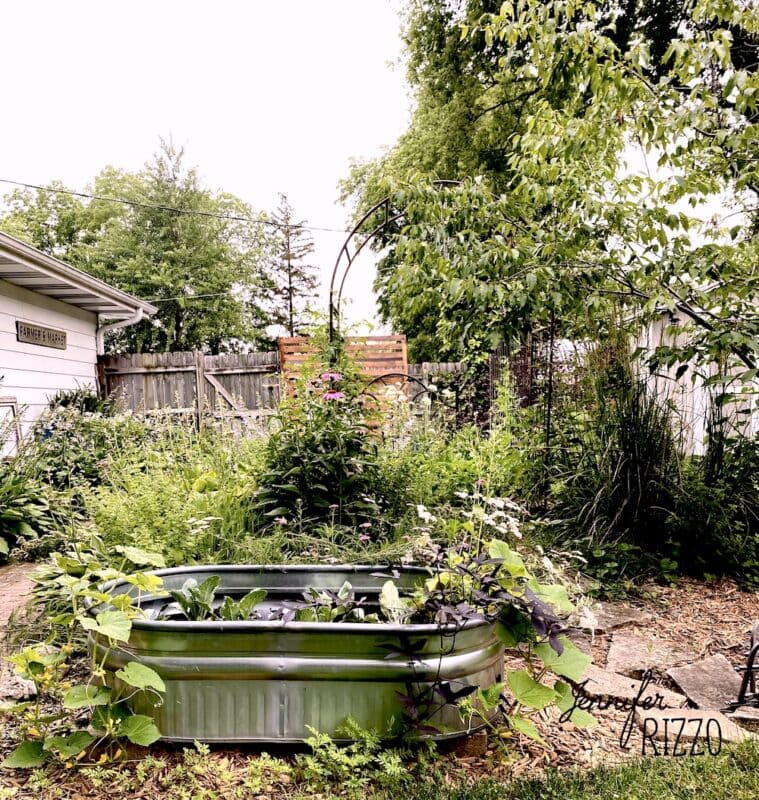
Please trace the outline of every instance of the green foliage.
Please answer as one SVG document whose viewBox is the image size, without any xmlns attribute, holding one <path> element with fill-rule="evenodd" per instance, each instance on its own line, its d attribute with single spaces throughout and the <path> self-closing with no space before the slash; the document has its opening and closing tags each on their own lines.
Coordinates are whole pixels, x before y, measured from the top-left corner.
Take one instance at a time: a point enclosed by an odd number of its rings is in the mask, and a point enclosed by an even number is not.
<svg viewBox="0 0 759 800">
<path fill-rule="evenodd" d="M 129 544 L 144 549 L 161 551 L 170 566 L 193 561 L 238 563 L 249 561 L 251 550 L 256 544 L 254 518 L 250 496 L 257 484 L 265 441 L 257 437 L 236 438 L 223 431 L 206 430 L 201 433 L 169 423 L 152 430 L 148 442 L 119 442 L 109 454 L 106 481 L 85 495 L 86 510 L 107 543 L 115 545 Z"/>
<path fill-rule="evenodd" d="M 196 170 L 183 168 L 183 151 L 162 140 L 159 151 L 140 173 L 129 173 L 107 166 L 88 189 L 100 197 L 127 200 L 131 206 L 104 199 L 86 202 L 67 196 L 19 189 L 7 199 L 10 209 L 0 222 L 1 228 L 124 290 L 144 298 L 157 300 L 156 323 L 147 320 L 113 335 L 109 345 L 133 352 L 205 349 L 215 352 L 264 339 L 269 316 L 258 301 L 271 285 L 265 266 L 267 240 L 265 231 L 252 209 L 238 198 L 225 193 L 215 193 L 202 186 Z"/>
<path fill-rule="evenodd" d="M 114 453 L 128 446 L 136 448 L 147 443 L 149 438 L 149 428 L 132 414 L 112 414 L 109 406 L 105 408 L 105 412 L 80 410 L 92 403 L 81 396 L 71 397 L 71 402 L 56 403 L 36 421 L 28 440 L 24 445 L 20 457 L 30 464 L 41 479 L 56 489 L 67 489 L 85 484 L 93 486 L 101 484 Z"/>
<path fill-rule="evenodd" d="M 89 655 L 89 667 L 94 680 L 88 683 L 72 685 L 69 680 L 77 637 L 84 632 L 93 636 L 107 650 L 128 641 L 133 619 L 142 612 L 127 594 L 113 597 L 103 590 L 103 579 L 125 579 L 138 584 L 150 585 L 153 591 L 160 591 L 160 582 L 150 581 L 154 576 L 125 575 L 118 570 L 103 568 L 103 544 L 94 541 L 94 546 L 55 555 L 51 564 L 38 577 L 41 597 L 54 598 L 58 612 L 51 620 L 51 633 L 44 642 L 31 645 L 8 657 L 19 676 L 34 683 L 37 694 L 35 703 L 20 703 L 8 710 L 20 719 L 19 733 L 25 738 L 0 765 L 9 768 L 33 768 L 52 760 L 71 766 L 84 757 L 96 742 L 106 742 L 105 761 L 118 750 L 120 741 L 146 746 L 161 736 L 151 717 L 131 714 L 123 705 L 123 701 L 137 692 L 143 692 L 157 702 L 165 688 L 163 681 L 155 671 L 141 663 L 129 662 L 116 673 L 117 682 L 112 686 L 105 685 L 104 659 L 100 660 L 93 648 Z M 88 712 L 90 727 L 102 734 L 102 738 L 80 728 L 82 711 Z M 123 557 L 121 567 L 128 566 L 128 559 Z M 112 601 L 118 608 L 106 607 Z M 106 604 L 105 610 L 95 611 Z"/>
<path fill-rule="evenodd" d="M 648 353 L 658 364 L 715 366 L 723 377 L 738 366 L 744 384 L 753 380 L 759 346 L 754 319 L 759 277 L 755 271 L 758 168 L 753 156 L 759 77 L 752 51 L 757 41 L 755 8 L 738 0 L 706 0 L 679 8 L 627 1 L 619 18 L 613 4 L 531 0 L 497 3 L 430 1 L 410 4 L 407 40 L 412 78 L 419 87 L 418 106 L 409 131 L 383 161 L 359 169 L 348 189 L 360 194 L 360 209 L 390 192 L 394 209 L 406 211 L 399 227 L 379 242 L 393 246 L 377 279 L 383 314 L 416 340 L 439 343 L 440 352 L 480 357 L 499 339 L 519 339 L 525 331 L 555 318 L 563 335 L 597 334 L 607 320 L 611 302 L 625 304 L 625 318 L 637 326 L 669 309 L 681 322 L 676 342 Z M 726 218 L 704 220 L 698 209 L 721 193 L 735 202 Z M 430 187 L 429 177 L 465 178 L 458 187 Z M 642 167 L 619 165 L 641 148 Z M 427 161 L 409 154 L 428 153 Z"/>
<path fill-rule="evenodd" d="M 195 621 L 212 618 L 214 614 L 213 603 L 215 590 L 220 582 L 219 576 L 213 575 L 198 584 L 194 578 L 187 579 L 179 590 L 170 591 L 170 595 L 177 603 L 188 620 Z"/>
<path fill-rule="evenodd" d="M 0 462 L 0 563 L 7 558 L 12 548 L 20 546 L 26 541 L 33 541 L 52 533 L 54 529 L 54 517 L 40 482 L 26 471 L 20 461 L 8 463 Z"/>
<path fill-rule="evenodd" d="M 672 506 L 680 475 L 680 455 L 673 430 L 672 413 L 668 406 L 652 394 L 646 383 L 622 372 L 611 381 L 601 380 L 595 393 L 595 406 L 589 410 L 587 419 L 578 420 L 572 436 L 562 451 L 551 512 L 558 518 L 557 527 L 563 529 L 566 540 L 576 543 L 580 542 L 592 557 L 607 544 L 623 540 L 630 545 L 655 553 L 663 544 L 661 533 Z"/>
<path fill-rule="evenodd" d="M 731 574 L 747 588 L 759 588 L 759 439 L 736 439 L 724 444 L 724 436 L 713 430 L 708 452 L 702 457 L 692 457 L 686 464 L 682 483 L 677 494 L 675 506 L 668 520 L 668 526 L 674 556 L 685 571 L 701 576 Z M 719 459 L 715 460 L 715 450 L 720 450 Z"/>
<path fill-rule="evenodd" d="M 382 749 L 380 733 L 363 729 L 348 717 L 337 732 L 337 737 L 353 740 L 347 747 L 339 747 L 332 738 L 309 727 L 311 735 L 306 741 L 312 753 L 296 756 L 296 775 L 314 791 L 327 792 L 338 789 L 348 798 L 364 798 L 371 787 L 383 787 L 398 790 L 410 784 L 411 776 L 404 764 L 404 758 L 408 758 L 408 751 L 395 749 Z"/>
<path fill-rule="evenodd" d="M 278 416 L 278 426 L 269 437 L 260 487 L 255 498 L 257 507 L 267 528 L 290 524 L 294 519 L 309 525 L 323 521 L 339 526 L 363 524 L 377 518 L 379 510 L 378 499 L 381 488 L 378 463 L 378 434 L 371 429 L 372 415 L 368 398 L 360 396 L 362 384 L 356 369 L 344 353 L 339 352 L 331 359 L 327 342 L 317 340 L 318 350 L 311 363 L 301 367 L 293 392 L 281 401 Z"/>
</svg>

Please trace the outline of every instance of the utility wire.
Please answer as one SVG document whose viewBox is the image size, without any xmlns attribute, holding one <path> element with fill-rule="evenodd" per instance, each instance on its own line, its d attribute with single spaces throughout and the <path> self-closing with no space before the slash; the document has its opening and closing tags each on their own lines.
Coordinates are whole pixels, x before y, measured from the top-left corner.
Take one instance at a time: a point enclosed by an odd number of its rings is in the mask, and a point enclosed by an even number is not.
<svg viewBox="0 0 759 800">
<path fill-rule="evenodd" d="M 80 192 L 62 188 L 49 187 L 2 178 L 0 178 L 0 182 L 25 188 L 89 199 L 118 203 L 135 207 L 166 211 L 191 216 L 199 216 L 223 220 L 244 222 L 272 227 L 282 230 L 291 229 L 298 229 L 323 232 L 342 233 L 349 234 L 350 230 L 302 224 L 283 225 L 272 220 L 258 219 L 232 215 L 226 215 L 208 211 L 184 209 L 168 206 Z"/>
</svg>

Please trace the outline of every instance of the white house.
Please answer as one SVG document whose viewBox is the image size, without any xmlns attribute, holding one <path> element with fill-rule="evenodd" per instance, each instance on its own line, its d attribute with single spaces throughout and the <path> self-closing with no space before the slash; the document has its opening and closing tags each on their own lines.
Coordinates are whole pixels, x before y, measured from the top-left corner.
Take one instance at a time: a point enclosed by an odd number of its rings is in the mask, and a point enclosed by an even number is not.
<svg viewBox="0 0 759 800">
<path fill-rule="evenodd" d="M 103 350 L 103 336 L 106 331 L 136 323 L 158 311 L 155 307 L 99 280 L 0 231 L 0 420 L 15 416 L 20 420 L 13 435 L 20 435 L 42 411 L 51 397 L 61 390 L 96 385 L 98 355 Z"/>
</svg>

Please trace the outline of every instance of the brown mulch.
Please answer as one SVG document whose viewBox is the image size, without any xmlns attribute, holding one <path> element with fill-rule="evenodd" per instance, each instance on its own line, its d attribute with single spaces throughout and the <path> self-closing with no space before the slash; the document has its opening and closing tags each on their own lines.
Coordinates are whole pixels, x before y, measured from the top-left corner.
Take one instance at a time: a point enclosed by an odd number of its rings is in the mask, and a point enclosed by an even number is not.
<svg viewBox="0 0 759 800">
<path fill-rule="evenodd" d="M 548 748 L 503 729 L 490 735 L 487 750 L 482 756 L 457 755 L 455 750 L 438 760 L 439 767 L 452 783 L 460 779 L 474 780 L 485 777 L 507 782 L 516 778 L 538 776 L 549 767 L 565 769 L 617 764 L 641 756 L 641 737 L 636 727 L 628 750 L 621 749 L 619 738 L 628 713 L 614 710 L 592 711 L 598 724 L 582 730 L 569 723 L 559 723 L 559 710 L 550 707 L 532 717 L 540 733 L 549 744 Z M 741 591 L 734 582 L 727 580 L 706 583 L 685 579 L 676 587 L 648 586 L 641 590 L 640 599 L 629 601 L 652 614 L 654 620 L 644 626 L 626 625 L 618 630 L 656 639 L 692 653 L 693 661 L 722 652 L 735 666 L 744 662 L 750 628 L 759 617 L 759 593 Z M 178 749 L 156 746 L 150 749 L 151 756 L 166 763 L 152 769 L 144 782 L 144 793 L 121 795 L 109 781 L 99 788 L 75 770 L 49 770 L 50 789 L 27 788 L 27 775 L 0 770 L 0 788 L 18 788 L 14 798 L 95 798 L 99 800 L 145 796 L 160 800 L 164 785 L 171 786 L 171 770 L 183 760 Z M 225 774 L 239 774 L 240 787 L 254 753 L 245 750 L 216 748 L 207 759 L 203 779 L 209 781 L 209 788 L 219 787 L 215 767 L 222 763 Z M 254 791 L 245 797 L 287 798 L 293 795 L 294 787 L 289 776 L 274 777 L 258 796 Z M 613 633 L 595 635 L 590 645 L 594 663 L 603 667 Z M 8 752 L 9 740 L 4 738 L 0 720 L 0 753 Z M 133 764 L 123 769 L 135 769 Z"/>
</svg>

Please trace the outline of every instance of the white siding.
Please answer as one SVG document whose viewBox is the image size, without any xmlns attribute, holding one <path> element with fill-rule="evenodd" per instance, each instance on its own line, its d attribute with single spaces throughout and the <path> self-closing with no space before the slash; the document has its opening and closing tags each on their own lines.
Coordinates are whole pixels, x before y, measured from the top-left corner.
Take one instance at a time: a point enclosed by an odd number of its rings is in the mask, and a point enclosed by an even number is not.
<svg viewBox="0 0 759 800">
<path fill-rule="evenodd" d="M 675 380 L 676 368 L 660 368 L 657 374 L 649 377 L 649 384 L 658 396 L 670 398 L 679 417 L 684 452 L 691 454 L 703 454 L 706 442 L 707 424 L 711 403 L 710 392 L 699 376 L 693 381 L 693 373 L 690 369 L 679 379 Z M 724 406 L 724 411 L 730 419 L 733 432 L 751 437 L 759 432 L 759 414 L 755 407 L 752 415 L 747 413 L 757 400 L 750 396 L 743 400 L 737 400 Z M 642 347 L 650 354 L 658 345 L 676 345 L 684 341 L 683 334 L 673 336 L 668 318 L 663 317 L 642 330 L 634 346 Z"/>
<path fill-rule="evenodd" d="M 96 315 L 73 306 L 44 296 L 0 280 L 0 396 L 14 396 L 23 412 L 23 426 L 25 430 L 45 407 L 48 399 L 61 389 L 74 389 L 85 385 L 96 386 Z M 66 331 L 67 343 L 65 350 L 18 342 L 16 338 L 16 320 Z"/>
</svg>

